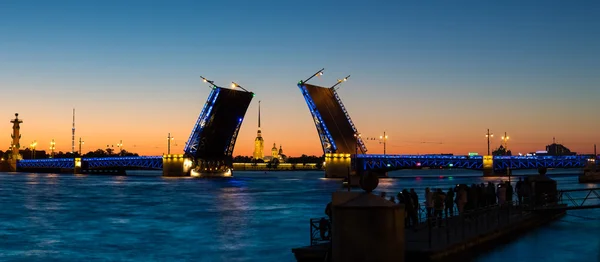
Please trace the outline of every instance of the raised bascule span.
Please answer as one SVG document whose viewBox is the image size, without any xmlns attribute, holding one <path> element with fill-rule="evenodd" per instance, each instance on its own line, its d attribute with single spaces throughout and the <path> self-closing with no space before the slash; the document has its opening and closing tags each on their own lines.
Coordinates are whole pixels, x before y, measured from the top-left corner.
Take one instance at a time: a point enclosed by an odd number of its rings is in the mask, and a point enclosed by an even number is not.
<svg viewBox="0 0 600 262">
<path fill-rule="evenodd" d="M 179 154 L 170 154 L 159 156 L 119 157 L 53 159 L 23 160 L 17 161 L 17 171 L 29 171 L 62 172 L 66 170 L 77 173 L 93 173 L 99 171 L 109 171 L 131 169 L 162 169 L 165 176 L 228 177 L 232 176 L 233 162 L 232 155 L 239 130 L 254 94 L 235 84 L 232 89 L 217 86 L 212 81 L 202 78 L 206 82 L 211 84 L 211 91 L 195 124 L 183 151 Z"/>
<path fill-rule="evenodd" d="M 308 84 L 304 81 L 299 81 L 298 86 L 301 91 L 309 109 L 320 139 L 323 151 L 326 157 L 325 172 L 327 178 L 336 178 L 345 177 L 352 173 L 356 173 L 357 169 L 351 167 L 351 155 L 365 154 L 367 149 L 341 100 L 334 87 L 329 88 Z"/>
<path fill-rule="evenodd" d="M 190 171 L 192 176 L 230 176 L 233 168 L 233 159 L 232 155 L 239 130 L 248 107 L 254 95 L 253 93 L 241 90 L 228 89 L 215 86 L 209 95 L 209 97 L 196 123 L 185 147 L 184 152 L 184 156 L 193 160 L 193 167 Z"/>
<path fill-rule="evenodd" d="M 598 156 L 581 155 L 573 156 L 485 156 L 433 155 L 395 155 L 367 154 L 367 149 L 359 133 L 335 88 L 339 84 L 347 80 L 349 76 L 341 80 L 332 87 L 323 87 L 306 83 L 309 79 L 323 74 L 323 69 L 306 80 L 298 82 L 298 86 L 305 100 L 316 128 L 326 160 L 325 169 L 325 177 L 338 178 L 367 171 L 373 171 L 383 173 L 393 170 L 419 168 L 442 168 L 447 167 L 501 172 L 507 169 L 537 169 L 543 174 L 547 168 L 583 168 L 591 157 L 598 160 Z M 211 84 L 211 91 L 185 146 L 183 153 L 159 156 L 120 157 L 61 159 L 17 160 L 16 165 L 17 171 L 26 171 L 39 172 L 43 171 L 58 172 L 68 170 L 79 172 L 119 169 L 163 169 L 163 176 L 177 176 L 222 177 L 232 176 L 232 155 L 239 130 L 246 112 L 254 94 L 234 83 L 234 89 L 218 87 L 212 81 L 202 78 L 206 82 Z"/>
</svg>

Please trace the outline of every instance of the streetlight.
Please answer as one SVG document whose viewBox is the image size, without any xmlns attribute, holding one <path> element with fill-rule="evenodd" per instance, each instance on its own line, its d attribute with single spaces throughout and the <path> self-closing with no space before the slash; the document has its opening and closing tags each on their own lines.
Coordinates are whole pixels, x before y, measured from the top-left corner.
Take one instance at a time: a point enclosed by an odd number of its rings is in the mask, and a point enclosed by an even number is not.
<svg viewBox="0 0 600 262">
<path fill-rule="evenodd" d="M 361 134 L 359 133 L 355 133 L 354 136 L 356 138 L 355 155 L 355 161 L 354 166 L 356 174 L 358 174 L 357 172 L 358 166 L 357 159 L 359 144 L 359 140 L 361 136 Z"/>
<path fill-rule="evenodd" d="M 330 89 L 334 89 L 335 87 L 343 82 L 347 81 L 350 76 L 349 74 L 348 76 L 342 79 L 338 79 L 336 84 L 331 87 L 330 88 Z"/>
<path fill-rule="evenodd" d="M 81 136 L 79 139 L 79 155 L 82 156 L 82 144 L 84 144 L 84 140 L 83 142 Z"/>
<path fill-rule="evenodd" d="M 51 142 L 50 142 L 51 158 L 55 157 L 54 156 L 55 144 L 55 142 L 53 138 Z"/>
<path fill-rule="evenodd" d="M 317 72 L 310 77 L 305 80 L 300 80 L 298 84 L 303 84 L 307 82 L 311 79 L 316 76 L 322 76 L 323 74 L 323 70 L 324 72 L 325 68 L 323 68 Z"/>
<path fill-rule="evenodd" d="M 388 138 L 388 135 L 387 137 L 385 130 L 383 136 L 380 136 L 380 139 L 384 141 L 382 142 L 384 146 L 384 155 L 386 155 L 386 142 Z"/>
<path fill-rule="evenodd" d="M 212 89 L 219 87 L 213 83 L 215 82 L 210 80 L 209 80 L 202 76 L 199 77 L 201 78 L 203 82 L 208 83 L 210 84 L 211 88 L 214 88 Z"/>
<path fill-rule="evenodd" d="M 37 141 L 34 140 L 30 145 L 30 146 L 32 150 L 32 159 L 35 159 L 35 148 L 37 145 Z"/>
<path fill-rule="evenodd" d="M 170 155 L 171 141 L 175 139 L 174 138 L 173 136 L 172 138 L 170 133 L 168 133 L 168 138 L 167 136 L 168 144 L 168 155 Z"/>
<path fill-rule="evenodd" d="M 250 92 L 235 82 L 232 81 L 231 87 L 234 88 L 238 87 L 247 92 Z"/>
<path fill-rule="evenodd" d="M 490 137 L 493 137 L 493 134 L 490 134 L 489 129 L 487 129 L 486 137 L 487 139 L 487 154 L 489 157 L 490 153 Z"/>
<path fill-rule="evenodd" d="M 123 150 L 122 148 L 123 146 L 122 140 L 119 140 L 121 141 L 117 144 L 117 148 L 118 146 L 121 153 Z"/>
<path fill-rule="evenodd" d="M 509 138 L 507 135 L 506 131 L 504 135 L 504 136 L 501 137 L 502 140 L 504 144 L 505 151 L 508 152 L 508 145 L 507 145 Z"/>
</svg>

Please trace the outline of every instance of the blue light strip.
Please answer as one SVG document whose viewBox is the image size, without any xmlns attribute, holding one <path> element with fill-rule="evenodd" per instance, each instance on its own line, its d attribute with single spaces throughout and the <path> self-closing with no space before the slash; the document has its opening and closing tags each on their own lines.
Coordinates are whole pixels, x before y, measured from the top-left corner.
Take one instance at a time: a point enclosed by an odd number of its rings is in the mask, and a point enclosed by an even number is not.
<svg viewBox="0 0 600 262">
<path fill-rule="evenodd" d="M 239 133 L 239 130 L 242 124 L 243 118 L 239 118 L 238 124 L 232 135 L 232 136 L 229 141 L 228 146 L 226 146 L 224 154 L 227 156 L 231 156 L 233 153 L 234 148 L 238 133 Z"/>
<path fill-rule="evenodd" d="M 426 167 L 431 167 L 448 166 L 451 164 L 453 168 L 482 169 L 483 156 L 471 156 L 427 155 L 373 155 L 359 154 L 356 159 L 364 170 L 379 169 L 392 169 L 413 168 L 417 166 Z M 583 168 L 587 163 L 589 156 L 496 156 L 494 159 L 494 169 L 505 169 L 508 167 L 512 169 L 533 169 L 541 167 L 552 168 Z M 162 169 L 163 156 L 140 156 L 138 157 L 111 157 L 89 158 L 82 158 L 82 162 L 86 162 L 89 168 L 138 167 L 154 169 Z M 17 161 L 18 168 L 27 168 L 31 169 L 40 168 L 59 168 L 70 169 L 74 168 L 74 158 L 56 158 L 54 159 L 39 159 L 21 160 Z"/>
<path fill-rule="evenodd" d="M 425 155 L 371 155 L 359 154 L 356 158 L 365 170 L 376 169 L 396 169 L 420 167 L 432 167 L 447 166 L 452 165 L 453 168 L 483 169 L 483 156 Z M 585 166 L 588 160 L 589 156 L 494 156 L 494 169 L 533 169 L 542 167 L 551 168 L 581 168 Z"/>
<path fill-rule="evenodd" d="M 190 140 L 186 146 L 185 153 L 192 155 L 196 154 L 200 136 L 205 125 L 206 121 L 210 116 L 214 105 L 217 99 L 221 89 L 220 87 L 217 87 L 212 90 L 215 92 L 211 100 L 209 95 L 209 102 L 207 103 L 208 107 L 206 111 L 201 114 L 195 127 L 190 137 Z"/>
<path fill-rule="evenodd" d="M 355 134 L 358 134 L 358 131 L 350 117 L 349 113 L 348 113 L 343 104 L 341 99 L 338 95 L 335 89 L 332 89 L 332 91 L 338 103 L 342 109 L 345 115 L 347 120 L 351 126 Z M 364 143 L 362 139 L 359 136 L 358 141 L 361 148 L 362 153 L 366 153 L 367 151 L 366 145 Z"/>
<path fill-rule="evenodd" d="M 138 167 L 154 169 L 162 169 L 163 156 L 140 156 L 138 157 L 112 157 L 90 158 L 82 158 L 82 162 L 88 163 L 88 168 L 92 169 L 95 168 L 128 167 Z M 21 160 L 16 163 L 19 168 L 55 168 L 74 169 L 74 158 L 59 158 L 57 159 L 41 159 Z"/>
<path fill-rule="evenodd" d="M 306 101 L 314 120 L 315 116 L 319 120 L 319 124 L 315 121 L 318 133 L 321 129 L 325 134 L 327 141 L 323 141 L 323 137 L 320 135 L 322 145 L 324 153 L 328 153 L 325 144 L 326 142 L 330 142 L 329 143 L 335 152 L 337 147 L 321 116 L 316 107 L 305 86 L 301 84 L 298 85 Z"/>
<path fill-rule="evenodd" d="M 206 102 L 194 126 L 187 143 L 186 143 L 185 147 L 184 152 L 189 153 L 189 151 L 191 147 L 191 143 L 196 135 L 197 133 L 198 128 L 202 120 L 211 101 L 215 95 L 216 91 L 216 88 L 213 88 L 210 93 Z"/>
</svg>

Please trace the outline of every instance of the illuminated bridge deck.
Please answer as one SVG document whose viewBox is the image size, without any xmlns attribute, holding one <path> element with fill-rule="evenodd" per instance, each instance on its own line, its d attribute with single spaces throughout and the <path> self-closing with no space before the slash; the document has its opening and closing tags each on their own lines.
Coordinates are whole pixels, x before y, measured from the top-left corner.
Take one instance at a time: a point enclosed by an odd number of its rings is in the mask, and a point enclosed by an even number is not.
<svg viewBox="0 0 600 262">
<path fill-rule="evenodd" d="M 483 156 L 460 156 L 438 155 L 390 155 L 362 154 L 357 156 L 358 166 L 363 170 L 400 169 L 404 169 L 424 167 L 447 167 L 471 169 L 483 169 Z M 493 156 L 493 163 L 494 169 L 525 169 L 548 168 L 583 168 L 587 163 L 590 156 L 576 156 Z"/>
<path fill-rule="evenodd" d="M 437 155 L 393 155 L 359 154 L 357 158 L 359 168 L 363 170 L 374 170 L 389 169 L 387 170 L 418 168 L 421 167 L 448 167 L 470 169 L 482 169 L 483 165 L 483 156 L 459 156 Z M 590 156 L 493 156 L 493 164 L 495 169 L 525 169 L 548 168 L 583 168 L 587 163 Z M 82 165 L 88 169 L 118 168 L 133 169 L 162 169 L 163 163 L 163 156 L 141 156 L 139 157 L 115 157 L 93 158 L 82 158 Z M 20 160 L 17 165 L 19 169 L 74 169 L 74 159 L 70 158 L 55 159 Z M 343 157 L 349 157 L 349 154 L 336 154 L 336 156 Z"/>
<path fill-rule="evenodd" d="M 163 156 L 142 156 L 138 157 L 114 157 L 92 158 L 82 158 L 82 166 L 87 169 L 125 168 L 126 169 L 153 169 L 160 170 L 163 166 Z M 75 161 L 73 158 L 59 158 L 55 159 L 45 159 L 21 160 L 17 162 L 17 166 L 18 170 L 29 169 L 74 169 Z"/>
</svg>

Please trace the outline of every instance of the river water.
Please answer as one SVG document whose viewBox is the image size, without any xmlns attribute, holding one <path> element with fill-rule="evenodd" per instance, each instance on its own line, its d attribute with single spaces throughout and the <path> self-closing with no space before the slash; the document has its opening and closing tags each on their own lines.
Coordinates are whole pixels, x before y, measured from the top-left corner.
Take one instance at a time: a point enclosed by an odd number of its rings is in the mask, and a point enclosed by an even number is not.
<svg viewBox="0 0 600 262">
<path fill-rule="evenodd" d="M 309 219 L 324 216 L 324 208 L 333 191 L 339 190 L 340 181 L 322 179 L 323 172 L 236 172 L 234 178 L 225 180 L 208 180 L 185 178 L 162 178 L 159 172 L 139 171 L 124 177 L 93 175 L 85 176 L 46 174 L 0 173 L 0 261 L 295 261 L 290 249 L 309 244 Z M 477 257 L 476 261 L 599 261 L 600 239 L 600 220 L 600 210 L 572 211 L 559 221 L 530 233 L 515 241 Z M 498 182 L 499 178 L 481 178 L 479 172 L 460 170 L 407 170 L 391 172 L 390 176 L 403 178 L 382 180 L 376 192 L 385 191 L 393 195 L 404 188 L 415 188 L 423 200 L 424 187 L 448 187 L 460 183 Z M 560 188 L 583 188 L 597 186 L 578 184 L 575 176 L 553 176 L 558 182 Z M 562 171 L 552 170 L 548 174 L 558 173 Z"/>
</svg>

